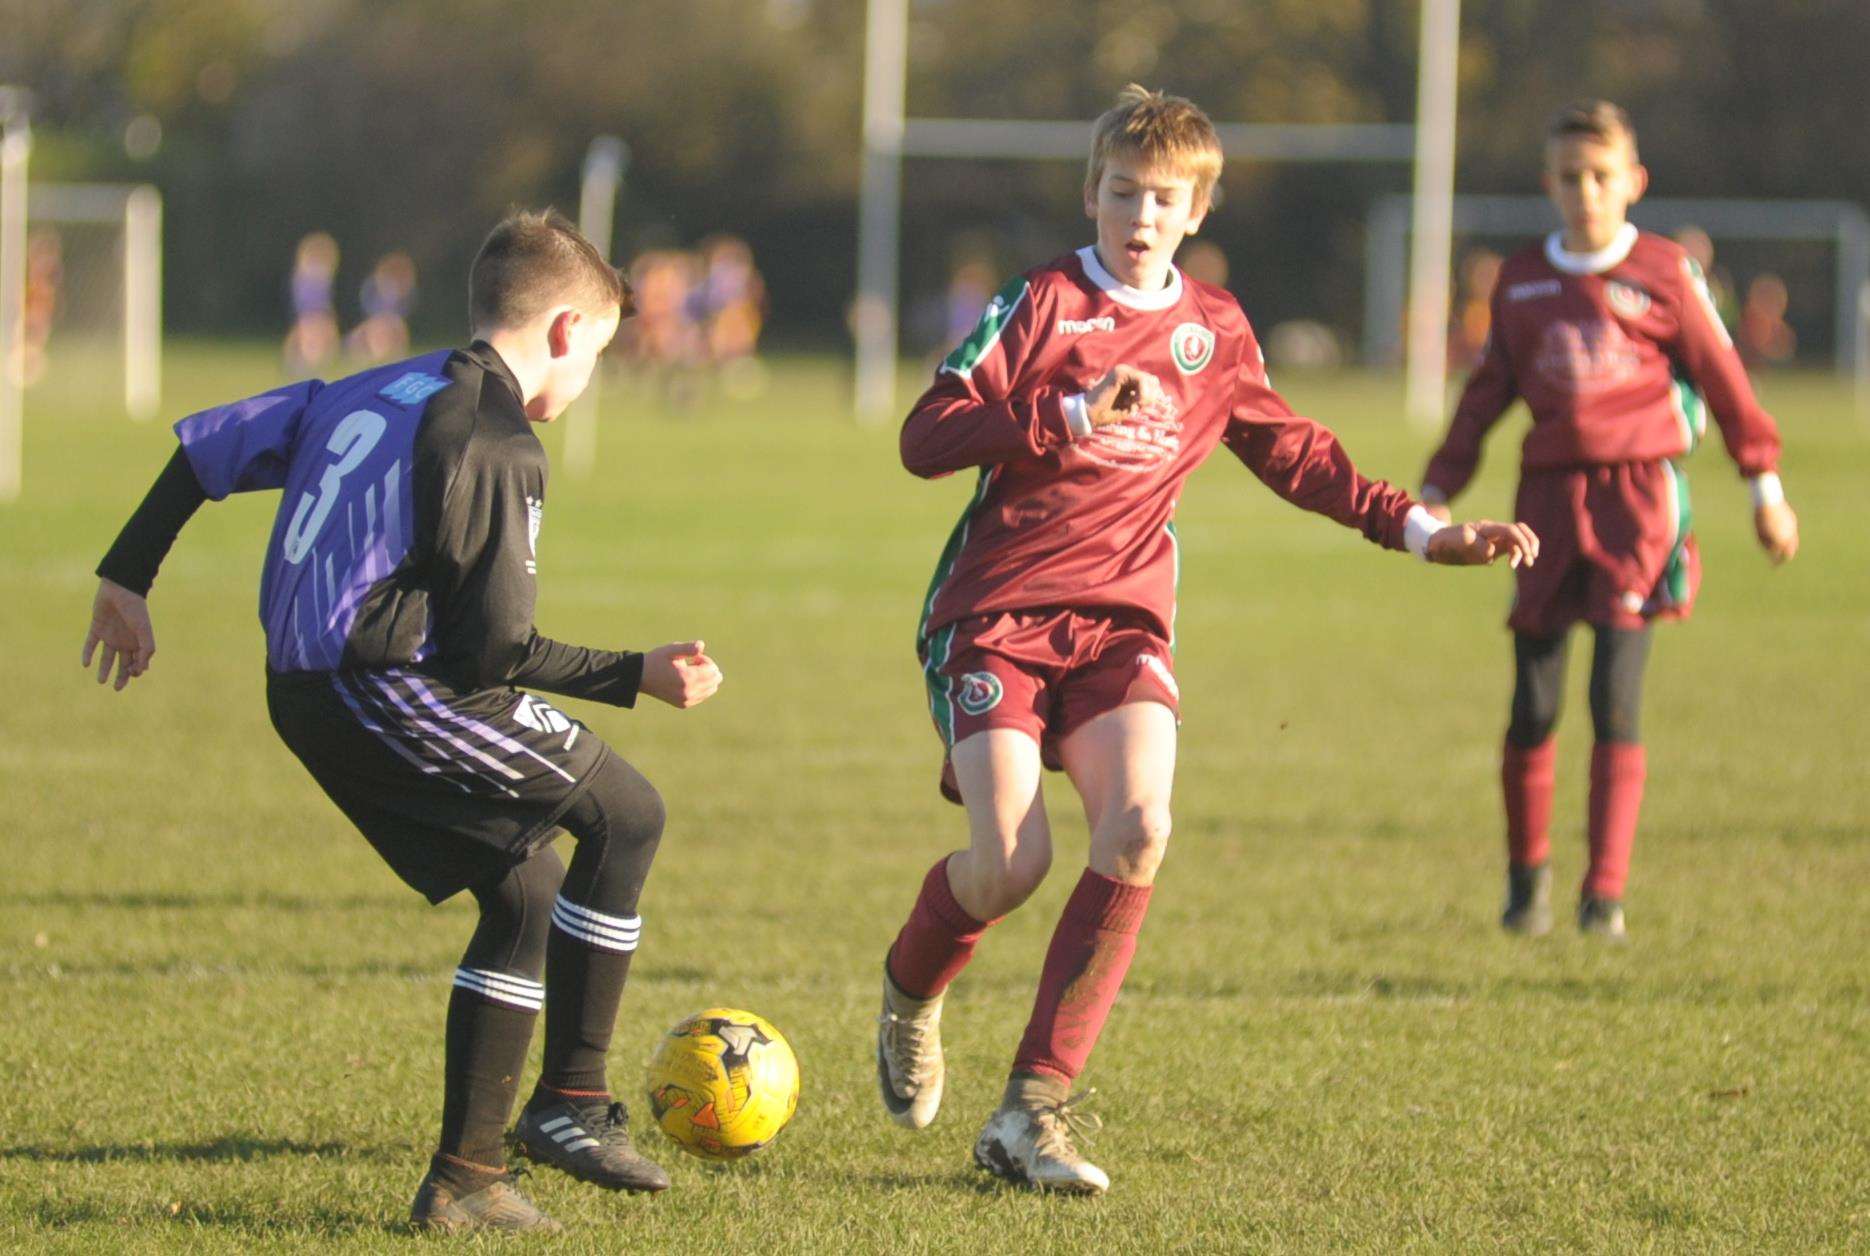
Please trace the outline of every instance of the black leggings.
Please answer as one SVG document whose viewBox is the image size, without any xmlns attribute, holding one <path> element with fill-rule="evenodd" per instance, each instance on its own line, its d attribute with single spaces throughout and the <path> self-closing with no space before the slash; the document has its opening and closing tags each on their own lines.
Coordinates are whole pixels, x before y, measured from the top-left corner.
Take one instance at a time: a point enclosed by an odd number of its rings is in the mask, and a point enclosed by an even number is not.
<svg viewBox="0 0 1870 1256">
<path fill-rule="evenodd" d="M 1589 695 L 1596 742 L 1635 744 L 1640 741 L 1639 723 L 1642 683 L 1650 646 L 1649 629 L 1615 629 L 1596 628 Z M 1516 677 L 1507 740 L 1522 749 L 1536 746 L 1550 739 L 1560 713 L 1569 634 L 1541 637 L 1514 634 Z"/>
<path fill-rule="evenodd" d="M 578 841 L 568 872 L 550 846 L 544 846 L 497 880 L 472 888 L 482 915 L 462 962 L 464 967 L 511 973 L 538 980 L 543 969 L 554 900 L 559 896 L 610 917 L 633 916 L 662 832 L 665 816 L 662 800 L 652 785 L 620 756 L 612 754 L 590 779 L 589 786 L 559 822 Z"/>
</svg>

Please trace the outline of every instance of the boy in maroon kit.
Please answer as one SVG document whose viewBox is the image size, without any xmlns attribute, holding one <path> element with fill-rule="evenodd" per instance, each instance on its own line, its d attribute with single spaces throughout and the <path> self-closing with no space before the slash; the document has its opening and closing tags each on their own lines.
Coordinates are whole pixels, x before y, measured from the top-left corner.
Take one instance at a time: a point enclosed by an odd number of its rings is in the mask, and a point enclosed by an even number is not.
<svg viewBox="0 0 1870 1256">
<path fill-rule="evenodd" d="M 1425 474 L 1422 498 L 1440 518 L 1477 469 L 1482 438 L 1516 397 L 1525 399 L 1534 421 L 1524 443 L 1516 513 L 1541 538 L 1543 562 L 1520 569 L 1509 625 L 1515 636 L 1516 683 L 1502 761 L 1509 867 L 1505 928 L 1538 935 L 1551 927 L 1548 823 L 1554 786 L 1553 742 L 1571 624 L 1589 622 L 1596 637 L 1589 693 L 1594 727 L 1588 818 L 1590 864 L 1580 893 L 1579 928 L 1608 938 L 1625 935 L 1622 901 L 1647 768 L 1637 722 L 1652 620 L 1688 617 L 1700 578 L 1686 484 L 1679 461 L 1695 448 L 1711 409 L 1731 457 L 1751 483 L 1758 540 L 1775 564 L 1792 557 L 1798 546 L 1797 521 L 1775 472 L 1781 444 L 1774 421 L 1759 405 L 1696 264 L 1670 239 L 1637 230 L 1625 215 L 1648 185 L 1628 116 L 1608 101 L 1587 101 L 1562 110 L 1547 130 L 1544 183 L 1565 227 L 1506 261 L 1493 294 L 1490 339 Z"/>
<path fill-rule="evenodd" d="M 1177 557 L 1173 518 L 1182 481 L 1222 443 L 1278 494 L 1384 544 L 1444 564 L 1531 563 L 1538 543 L 1520 524 L 1443 525 L 1400 489 L 1360 477 L 1328 429 L 1294 414 L 1269 386 L 1257 342 L 1239 306 L 1225 290 L 1190 280 L 1171 265 L 1177 246 L 1201 224 L 1222 162 L 1212 123 L 1189 102 L 1132 86 L 1097 123 L 1084 197 L 1097 242 L 1015 279 L 1001 291 L 907 418 L 900 440 L 904 465 L 925 478 L 978 467 L 978 488 L 940 557 L 917 636 L 934 720 L 947 751 L 941 787 L 968 810 L 970 846 L 937 862 L 887 957 L 877 1053 L 881 1097 L 894 1120 L 919 1130 L 936 1116 L 945 1079 L 938 1026 L 944 992 L 987 929 L 1034 892 L 1051 864 L 1051 838 L 1040 790 L 1042 766 L 1066 771 L 1083 802 L 1091 830 L 1089 862 L 1059 921 L 1004 1099 L 975 1144 L 975 1161 L 998 1176 L 1040 1187 L 1101 1193 L 1109 1178 L 1072 1147 L 1071 1082 L 1083 1069 L 1128 968 L 1168 836 L 1178 705 L 1172 650 Z"/>
</svg>

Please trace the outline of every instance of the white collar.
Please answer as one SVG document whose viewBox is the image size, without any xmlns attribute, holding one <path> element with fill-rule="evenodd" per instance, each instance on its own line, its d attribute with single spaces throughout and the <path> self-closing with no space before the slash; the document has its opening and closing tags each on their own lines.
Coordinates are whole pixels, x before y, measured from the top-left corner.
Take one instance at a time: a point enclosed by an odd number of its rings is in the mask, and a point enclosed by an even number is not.
<svg viewBox="0 0 1870 1256">
<path fill-rule="evenodd" d="M 1633 223 L 1625 222 L 1608 246 L 1591 253 L 1577 253 L 1567 250 L 1563 245 L 1562 232 L 1554 231 L 1547 237 L 1545 247 L 1546 258 L 1556 269 L 1574 275 L 1598 274 L 1613 268 L 1627 258 L 1638 238 L 1638 229 Z"/>
<path fill-rule="evenodd" d="M 1162 288 L 1152 291 L 1135 288 L 1122 283 L 1105 268 L 1098 257 L 1094 246 L 1086 246 L 1076 251 L 1087 276 L 1109 297 L 1120 304 L 1139 310 L 1156 311 L 1172 307 L 1181 299 L 1184 285 L 1180 270 L 1171 264 L 1169 282 Z"/>
</svg>

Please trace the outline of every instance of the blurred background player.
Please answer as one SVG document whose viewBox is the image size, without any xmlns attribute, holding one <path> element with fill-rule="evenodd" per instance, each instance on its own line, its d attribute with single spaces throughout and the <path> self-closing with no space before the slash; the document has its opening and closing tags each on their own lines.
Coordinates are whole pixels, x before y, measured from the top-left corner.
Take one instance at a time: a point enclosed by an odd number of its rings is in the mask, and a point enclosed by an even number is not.
<svg viewBox="0 0 1870 1256">
<path fill-rule="evenodd" d="M 518 686 L 627 707 L 643 692 L 684 709 L 711 697 L 722 677 L 697 640 L 640 653 L 568 646 L 535 630 L 537 541 L 546 499 L 546 455 L 531 425 L 552 421 L 581 394 L 631 299 L 621 275 L 559 214 L 516 213 L 493 229 L 471 268 L 471 347 L 434 352 L 332 382 L 310 380 L 195 414 L 175 425 L 180 446 L 104 560 L 82 659 L 120 689 L 147 670 L 156 647 L 145 598 L 167 549 L 201 503 L 237 492 L 284 488 L 261 579 L 269 713 L 284 743 L 403 880 L 436 904 L 467 889 L 481 914 L 455 976 L 447 1014 L 442 1132 L 411 1212 L 418 1227 L 446 1230 L 558 1228 L 514 1188 L 505 1167 L 504 1133 L 541 1005 L 546 1019 L 543 1071 L 513 1134 L 522 1153 L 608 1190 L 659 1191 L 669 1178 L 635 1150 L 606 1078 L 606 1055 L 641 922 L 636 904 L 663 829 L 664 807 L 654 787 L 591 731 Z M 577 840 L 569 871 L 550 847 L 560 826 Z"/>
<path fill-rule="evenodd" d="M 698 324 L 708 366 L 716 382 L 729 399 L 747 400 L 764 390 L 765 373 L 756 353 L 766 314 L 766 292 L 764 280 L 754 265 L 752 251 L 745 241 L 733 235 L 715 235 L 701 242 L 698 281 L 690 296 L 691 317 Z"/>
<path fill-rule="evenodd" d="M 341 345 L 333 292 L 339 257 L 337 242 L 327 233 L 320 231 L 307 234 L 298 243 L 288 285 L 293 320 L 283 346 L 284 369 L 288 378 L 299 379 L 311 375 L 332 359 Z"/>
<path fill-rule="evenodd" d="M 1759 404 L 1692 259 L 1673 241 L 1638 230 L 1626 217 L 1648 184 L 1625 111 L 1605 101 L 1585 101 L 1560 111 L 1545 138 L 1544 184 L 1564 227 L 1507 260 L 1495 287 L 1490 339 L 1424 476 L 1423 497 L 1442 517 L 1478 467 L 1483 437 L 1517 396 L 1531 411 L 1515 514 L 1541 538 L 1541 562 L 1519 571 L 1512 613 L 1516 680 L 1501 762 L 1509 863 L 1505 928 L 1536 935 L 1550 929 L 1549 819 L 1554 785 L 1554 742 L 1570 627 L 1582 620 L 1596 635 L 1589 692 L 1594 732 L 1588 814 L 1589 865 L 1580 890 L 1578 925 L 1590 934 L 1624 936 L 1623 895 L 1646 775 L 1638 712 L 1652 620 L 1688 616 L 1700 577 L 1687 486 L 1680 462 L 1696 446 L 1711 408 L 1730 454 L 1752 486 L 1758 541 L 1776 564 L 1797 552 L 1798 525 L 1776 472 L 1781 443 L 1775 423 Z"/>
<path fill-rule="evenodd" d="M 1082 204 L 1096 226 L 1095 242 L 1007 283 L 907 417 L 899 440 L 904 466 L 923 478 L 978 468 L 977 492 L 942 552 L 917 633 L 932 715 L 944 745 L 943 794 L 966 807 L 971 845 L 935 863 L 886 959 L 876 1055 L 881 1098 L 896 1122 L 920 1130 L 935 1118 L 946 1080 L 938 1029 L 944 994 L 986 930 L 1032 895 L 1050 868 L 1051 836 L 1041 790 L 1042 768 L 1064 769 L 1083 803 L 1091 831 L 1089 858 L 1051 939 L 1034 1005 L 1001 1102 L 975 1142 L 975 1162 L 997 1176 L 1041 1188 L 1099 1194 L 1109 1177 L 1077 1151 L 1073 1135 L 1087 1121 L 1071 1094 L 1123 984 L 1168 840 L 1179 701 L 1172 656 L 1177 553 L 1172 516 L 1184 479 L 1222 443 L 1286 500 L 1334 519 L 1382 545 L 1450 564 L 1532 560 L 1537 542 L 1519 525 L 1441 526 L 1402 490 L 1361 477 L 1327 428 L 1294 414 L 1270 387 L 1252 330 L 1232 296 L 1178 272 L 1171 259 L 1205 217 L 1223 159 L 1210 119 L 1188 101 L 1131 85 L 1097 123 Z"/>
<path fill-rule="evenodd" d="M 42 379 L 47 368 L 47 348 L 60 307 L 64 275 L 62 238 L 54 227 L 37 227 L 30 232 L 28 238 L 21 328 L 19 378 L 23 385 L 30 386 Z"/>
<path fill-rule="evenodd" d="M 371 365 L 406 355 L 410 338 L 408 319 L 413 309 L 416 289 L 416 270 L 414 262 L 406 252 L 397 250 L 380 257 L 362 286 L 359 297 L 364 319 L 345 337 L 348 356 Z"/>
</svg>

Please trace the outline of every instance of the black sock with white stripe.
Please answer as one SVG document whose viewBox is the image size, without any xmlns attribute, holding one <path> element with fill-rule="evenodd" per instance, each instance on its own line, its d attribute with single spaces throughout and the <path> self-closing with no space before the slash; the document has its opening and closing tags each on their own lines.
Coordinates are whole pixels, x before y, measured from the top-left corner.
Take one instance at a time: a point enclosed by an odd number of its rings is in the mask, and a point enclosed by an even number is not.
<svg viewBox="0 0 1870 1256">
<path fill-rule="evenodd" d="M 461 1179 L 456 1186 L 476 1189 L 474 1167 L 496 1174 L 505 1167 L 504 1134 L 545 990 L 539 979 L 552 899 L 563 877 L 563 867 L 548 847 L 509 872 L 500 882 L 473 890 L 483 914 L 455 975 L 447 1014 L 444 1101 L 436 1172 Z"/>
<path fill-rule="evenodd" d="M 642 928 L 636 906 L 662 831 L 664 811 L 654 787 L 620 757 L 612 755 L 593 777 L 586 792 L 561 821 L 579 842 L 553 910 L 547 947 L 544 1063 L 540 1079 L 541 1088 L 578 1097 L 609 1092 L 605 1062 L 630 964 Z"/>
<path fill-rule="evenodd" d="M 550 993 L 545 1012 L 545 1048 L 540 1087 L 577 1097 L 608 1092 L 606 1058 L 640 927 L 640 917 L 607 916 L 581 907 L 561 896 L 555 905 L 547 952 Z"/>
</svg>

